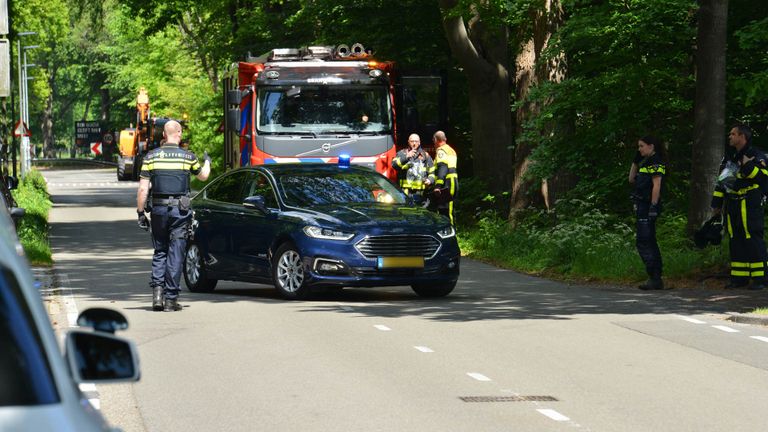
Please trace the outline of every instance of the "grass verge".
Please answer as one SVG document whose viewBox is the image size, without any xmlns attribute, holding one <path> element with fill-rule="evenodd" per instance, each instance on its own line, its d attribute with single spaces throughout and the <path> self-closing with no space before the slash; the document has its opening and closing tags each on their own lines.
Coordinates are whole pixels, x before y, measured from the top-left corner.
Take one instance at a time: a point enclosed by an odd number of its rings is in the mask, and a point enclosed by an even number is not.
<svg viewBox="0 0 768 432">
<path fill-rule="evenodd" d="M 47 189 L 46 183 L 41 173 L 32 169 L 20 182 L 18 188 L 12 192 L 19 207 L 26 208 L 25 216 L 18 222 L 17 230 L 20 240 L 30 264 L 49 266 L 53 263 L 48 234 L 49 233 L 48 214 L 52 206 Z"/>
</svg>

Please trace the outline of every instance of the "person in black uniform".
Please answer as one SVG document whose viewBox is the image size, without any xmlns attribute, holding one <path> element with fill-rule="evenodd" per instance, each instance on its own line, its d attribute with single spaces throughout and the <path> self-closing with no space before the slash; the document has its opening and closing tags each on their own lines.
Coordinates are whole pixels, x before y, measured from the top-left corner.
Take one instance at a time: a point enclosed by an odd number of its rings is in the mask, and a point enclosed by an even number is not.
<svg viewBox="0 0 768 432">
<path fill-rule="evenodd" d="M 150 283 L 153 293 L 152 309 L 156 311 L 181 311 L 181 306 L 178 302 L 181 275 L 186 244 L 187 229 L 192 217 L 189 207 L 189 173 L 194 174 L 199 180 L 206 181 L 210 173 L 210 159 L 206 153 L 202 167 L 194 153 L 180 147 L 182 129 L 179 123 L 173 120 L 166 123 L 164 127 L 165 144 L 147 153 L 143 161 L 137 198 L 138 225 L 147 230 L 151 224 L 154 250 Z M 150 184 L 152 188 L 151 209 L 151 221 L 148 221 L 145 210 Z"/>
<path fill-rule="evenodd" d="M 768 189 L 768 161 L 765 154 L 751 146 L 752 130 L 744 125 L 736 125 L 729 132 L 729 145 L 736 150 L 734 155 L 724 158 L 720 179 L 714 191 L 711 206 L 715 215 L 722 214 L 722 208 L 725 207 L 725 224 L 730 238 L 729 247 L 731 259 L 730 283 L 725 287 L 730 288 L 746 287 L 752 281 L 751 289 L 762 289 L 765 285 L 765 268 L 768 255 L 764 239 L 764 223 L 763 198 Z"/>
<path fill-rule="evenodd" d="M 657 138 L 650 136 L 645 136 L 638 141 L 638 151 L 630 171 L 629 181 L 634 184 L 633 200 L 636 211 L 637 224 L 636 243 L 639 254 L 645 265 L 649 279 L 638 287 L 643 290 L 659 290 L 664 289 L 662 278 L 662 259 L 656 237 L 656 220 L 661 212 L 661 196 L 664 176 L 666 175 L 665 152 L 663 145 Z"/>
</svg>

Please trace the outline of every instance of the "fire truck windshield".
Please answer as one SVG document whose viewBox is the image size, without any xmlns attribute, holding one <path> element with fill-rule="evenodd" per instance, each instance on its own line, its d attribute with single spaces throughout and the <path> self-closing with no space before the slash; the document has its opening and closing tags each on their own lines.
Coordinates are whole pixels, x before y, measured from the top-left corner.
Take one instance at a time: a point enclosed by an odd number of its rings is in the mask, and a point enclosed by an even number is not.
<svg viewBox="0 0 768 432">
<path fill-rule="evenodd" d="M 392 119 L 388 88 L 382 85 L 333 86 L 323 85 L 288 85 L 263 87 L 258 89 L 258 102 L 256 117 L 258 134 L 376 134 L 389 133 L 392 128 Z"/>
</svg>

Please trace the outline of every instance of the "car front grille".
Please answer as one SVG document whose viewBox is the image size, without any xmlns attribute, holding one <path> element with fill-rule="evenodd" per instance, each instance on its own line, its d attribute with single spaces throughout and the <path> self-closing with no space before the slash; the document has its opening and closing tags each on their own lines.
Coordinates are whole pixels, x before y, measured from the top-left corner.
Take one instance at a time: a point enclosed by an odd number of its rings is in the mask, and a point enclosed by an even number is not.
<svg viewBox="0 0 768 432">
<path fill-rule="evenodd" d="M 440 242 L 436 238 L 426 235 L 388 235 L 386 236 L 369 236 L 358 242 L 355 246 L 359 252 L 367 258 L 410 256 L 421 256 L 427 259 L 432 258 L 437 252 L 440 246 Z"/>
</svg>

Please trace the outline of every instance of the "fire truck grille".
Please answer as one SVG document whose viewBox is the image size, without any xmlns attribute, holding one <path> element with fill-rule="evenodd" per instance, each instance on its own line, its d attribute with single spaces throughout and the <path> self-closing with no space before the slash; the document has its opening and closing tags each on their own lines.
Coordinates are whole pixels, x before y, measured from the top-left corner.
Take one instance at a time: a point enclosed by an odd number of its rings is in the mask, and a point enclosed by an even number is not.
<svg viewBox="0 0 768 432">
<path fill-rule="evenodd" d="M 433 257 L 436 253 L 440 246 L 440 242 L 436 238 L 426 235 L 391 235 L 387 236 L 374 236 L 368 237 L 362 240 L 355 245 L 358 251 L 367 258 L 408 256 L 421 256 L 427 259 Z"/>
</svg>

